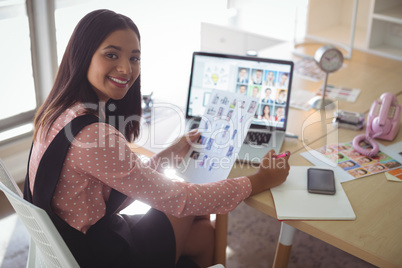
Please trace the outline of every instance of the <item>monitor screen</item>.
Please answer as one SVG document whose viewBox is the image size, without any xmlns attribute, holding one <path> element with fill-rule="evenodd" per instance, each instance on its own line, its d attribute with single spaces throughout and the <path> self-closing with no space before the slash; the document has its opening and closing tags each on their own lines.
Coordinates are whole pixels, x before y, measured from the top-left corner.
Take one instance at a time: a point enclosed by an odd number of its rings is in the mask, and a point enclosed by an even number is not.
<svg viewBox="0 0 402 268">
<path fill-rule="evenodd" d="M 279 129 L 286 129 L 293 70 L 293 61 L 278 60 L 263 58 L 199 52 L 194 52 L 193 55 L 186 114 L 186 118 L 201 117 L 204 113 L 205 107 L 207 106 L 212 91 L 216 89 L 234 92 L 250 96 L 258 97 L 259 101 L 252 123 L 253 126 L 267 127 L 267 126 Z"/>
</svg>

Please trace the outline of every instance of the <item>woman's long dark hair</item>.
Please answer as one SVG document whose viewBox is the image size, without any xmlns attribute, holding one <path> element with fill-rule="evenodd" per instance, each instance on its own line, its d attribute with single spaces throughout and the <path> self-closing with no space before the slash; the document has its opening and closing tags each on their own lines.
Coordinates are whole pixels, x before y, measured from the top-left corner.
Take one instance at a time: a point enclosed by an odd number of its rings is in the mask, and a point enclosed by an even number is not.
<svg viewBox="0 0 402 268">
<path fill-rule="evenodd" d="M 34 141 L 38 134 L 38 130 L 41 128 L 45 131 L 49 129 L 56 119 L 69 107 L 78 102 L 85 104 L 94 104 L 97 110 L 87 108 L 88 112 L 96 114 L 99 112 L 99 100 L 96 94 L 92 88 L 87 78 L 87 74 L 91 61 L 92 57 L 97 49 L 108 35 L 117 30 L 128 29 L 134 30 L 140 42 L 140 35 L 137 27 L 130 18 L 112 11 L 103 9 L 94 11 L 83 17 L 76 27 L 70 39 L 57 73 L 54 85 L 48 97 L 38 110 L 34 122 L 35 129 L 34 134 Z M 140 122 L 139 118 L 142 111 L 141 107 L 140 74 L 125 96 L 120 100 L 109 100 L 105 107 L 106 117 L 106 121 L 115 127 L 131 142 L 139 135 Z M 124 122 L 124 126 L 119 126 L 119 122 Z M 134 117 L 136 120 L 126 120 Z M 108 107 L 114 107 L 109 110 Z"/>
</svg>

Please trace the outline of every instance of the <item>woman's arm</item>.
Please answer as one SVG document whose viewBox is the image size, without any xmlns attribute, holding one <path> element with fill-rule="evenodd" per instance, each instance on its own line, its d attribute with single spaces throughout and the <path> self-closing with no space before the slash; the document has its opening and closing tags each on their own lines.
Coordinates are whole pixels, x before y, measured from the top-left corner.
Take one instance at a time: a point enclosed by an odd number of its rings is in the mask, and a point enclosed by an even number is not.
<svg viewBox="0 0 402 268">
<path fill-rule="evenodd" d="M 288 160 L 290 156 L 290 152 L 286 152 L 288 156 L 277 158 L 275 153 L 273 149 L 264 156 L 260 164 L 258 171 L 254 174 L 248 176 L 252 186 L 251 196 L 267 190 L 280 184 L 284 182 L 288 175 L 290 167 L 288 163 Z"/>
</svg>

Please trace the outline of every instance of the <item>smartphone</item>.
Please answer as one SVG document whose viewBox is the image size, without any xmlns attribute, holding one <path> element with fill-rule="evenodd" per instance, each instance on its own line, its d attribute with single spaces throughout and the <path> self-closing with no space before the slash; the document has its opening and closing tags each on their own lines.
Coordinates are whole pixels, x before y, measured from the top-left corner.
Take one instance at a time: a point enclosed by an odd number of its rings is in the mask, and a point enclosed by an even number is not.
<svg viewBox="0 0 402 268">
<path fill-rule="evenodd" d="M 334 174 L 333 170 L 327 169 L 310 168 L 306 171 L 308 172 L 307 176 L 308 182 L 308 192 L 312 193 L 321 194 L 334 195 L 336 191 L 335 187 L 335 183 Z"/>
</svg>

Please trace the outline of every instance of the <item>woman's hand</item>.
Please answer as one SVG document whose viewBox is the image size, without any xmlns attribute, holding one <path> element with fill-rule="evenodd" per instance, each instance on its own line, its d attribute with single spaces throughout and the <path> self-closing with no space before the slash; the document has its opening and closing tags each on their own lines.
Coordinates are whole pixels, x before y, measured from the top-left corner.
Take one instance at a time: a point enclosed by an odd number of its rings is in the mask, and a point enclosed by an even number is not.
<svg viewBox="0 0 402 268">
<path fill-rule="evenodd" d="M 258 171 L 254 174 L 247 177 L 251 180 L 252 187 L 252 191 L 251 195 L 254 195 L 269 189 L 278 185 L 284 182 L 288 175 L 290 167 L 288 163 L 288 160 L 290 156 L 290 152 L 286 152 L 287 156 L 276 158 L 276 155 L 273 149 L 264 156 L 261 162 Z"/>
<path fill-rule="evenodd" d="M 200 132 L 196 129 L 189 132 L 180 138 L 167 148 L 159 153 L 158 154 L 158 162 L 163 163 L 163 167 L 170 166 L 168 167 L 177 168 L 190 148 L 192 143 L 196 142 L 200 136 Z"/>
</svg>

